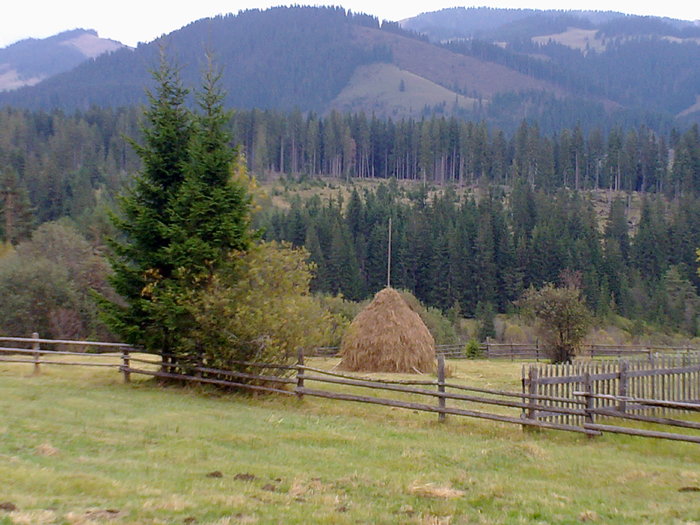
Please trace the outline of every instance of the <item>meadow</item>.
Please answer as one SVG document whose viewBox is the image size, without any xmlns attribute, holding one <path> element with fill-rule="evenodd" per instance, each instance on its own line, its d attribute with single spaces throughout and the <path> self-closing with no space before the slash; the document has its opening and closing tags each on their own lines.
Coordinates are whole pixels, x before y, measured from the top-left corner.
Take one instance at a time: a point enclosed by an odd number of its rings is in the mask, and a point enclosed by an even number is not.
<svg viewBox="0 0 700 525">
<path fill-rule="evenodd" d="M 312 398 L 296 399 L 272 395 L 254 396 L 230 394 L 199 387 L 161 387 L 151 380 L 135 376 L 128 386 L 114 370 L 45 366 L 39 376 L 31 376 L 31 365 L 1 364 L 0 377 L 0 524 L 113 524 L 370 523 L 458 524 L 465 523 L 700 523 L 700 446 L 692 444 L 613 435 L 594 438 L 554 431 L 526 432 L 518 426 L 454 417 L 441 424 L 434 415 L 382 407 Z M 449 362 L 454 379 L 485 387 L 519 390 L 520 364 L 482 361 Z M 331 366 L 332 360 L 317 359 L 317 366 Z"/>
</svg>

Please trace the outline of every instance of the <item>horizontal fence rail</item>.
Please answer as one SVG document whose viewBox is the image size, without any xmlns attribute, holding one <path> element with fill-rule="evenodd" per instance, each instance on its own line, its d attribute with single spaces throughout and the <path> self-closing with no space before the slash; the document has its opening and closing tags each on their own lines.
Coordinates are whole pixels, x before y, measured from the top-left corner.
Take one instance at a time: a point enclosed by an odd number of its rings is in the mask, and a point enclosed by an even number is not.
<svg viewBox="0 0 700 525">
<path fill-rule="evenodd" d="M 40 338 L 38 334 L 34 333 L 32 338 L 8 337 L 0 336 L 0 362 L 17 363 L 28 363 L 33 364 L 33 374 L 39 374 L 41 365 L 77 366 L 120 368 L 121 364 L 100 362 L 105 359 L 128 356 L 135 349 L 122 343 L 117 343 L 90 341 L 62 340 Z M 80 357 L 84 360 L 77 362 L 54 359 L 57 356 L 71 356 Z M 31 346 L 31 348 L 23 348 L 18 345 Z M 72 348 L 76 350 L 62 350 L 62 348 Z M 98 351 L 88 353 L 89 348 Z"/>
<path fill-rule="evenodd" d="M 267 392 L 300 398 L 307 396 L 340 401 L 356 402 L 437 414 L 440 422 L 449 415 L 467 417 L 519 425 L 525 429 L 551 429 L 581 433 L 594 436 L 607 432 L 700 443 L 700 418 L 700 353 L 619 362 L 601 361 L 563 365 L 530 364 L 523 367 L 521 392 L 476 387 L 448 381 L 445 376 L 445 355 L 437 353 L 437 378 L 394 380 L 356 375 L 309 365 L 302 350 L 286 364 L 236 361 L 242 368 L 238 370 L 223 370 L 209 366 L 204 362 L 178 362 L 171 356 L 148 354 L 125 344 L 41 339 L 37 336 L 32 338 L 0 337 L 0 342 L 32 347 L 0 346 L 0 362 L 32 364 L 37 375 L 42 365 L 104 366 L 118 369 L 126 383 L 130 382 L 132 373 L 185 383 L 208 384 L 228 388 Z M 685 429 L 687 434 L 638 427 L 652 425 Z M 637 427 L 607 424 L 614 419 L 630 422 Z M 87 348 L 96 349 L 98 353 L 85 353 Z M 71 347 L 80 348 L 80 352 L 64 350 Z"/>
<path fill-rule="evenodd" d="M 462 359 L 479 358 L 484 359 L 533 360 L 538 362 L 548 360 L 549 356 L 545 348 L 538 343 L 496 343 L 488 341 L 479 344 L 479 355 L 468 355 L 466 343 L 443 345 L 436 346 L 436 353 L 448 359 Z M 628 345 L 612 345 L 590 344 L 581 346 L 578 356 L 585 359 L 597 358 L 652 357 L 656 355 L 664 355 L 691 354 L 699 351 L 693 347 L 689 346 Z M 340 347 L 320 347 L 310 351 L 307 356 L 320 357 L 338 357 Z"/>
</svg>

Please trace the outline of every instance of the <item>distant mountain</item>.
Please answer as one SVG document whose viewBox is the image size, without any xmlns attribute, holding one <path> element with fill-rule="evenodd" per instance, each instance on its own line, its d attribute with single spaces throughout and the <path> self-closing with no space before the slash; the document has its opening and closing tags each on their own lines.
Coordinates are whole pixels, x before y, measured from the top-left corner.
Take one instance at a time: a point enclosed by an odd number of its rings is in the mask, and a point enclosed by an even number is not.
<svg viewBox="0 0 700 525">
<path fill-rule="evenodd" d="M 0 91 L 11 90 L 26 86 L 32 86 L 52 76 L 72 69 L 84 61 L 126 46 L 113 40 L 100 38 L 94 30 L 75 29 L 44 39 L 29 39 L 23 40 L 0 50 Z"/>
<path fill-rule="evenodd" d="M 473 8 L 450 8 L 418 16 L 401 22 L 401 27 L 456 52 L 502 64 L 536 78 L 553 82 L 569 93 L 612 101 L 620 108 L 634 112 L 644 121 L 651 112 L 685 120 L 700 120 L 697 101 L 700 91 L 700 22 L 666 18 L 626 15 L 619 12 Z M 640 116 L 647 111 L 647 117 Z"/>
<path fill-rule="evenodd" d="M 584 127 L 644 124 L 654 129 L 668 129 L 679 122 L 700 121 L 700 44 L 700 29 L 691 22 L 645 17 L 631 17 L 611 12 L 572 12 L 476 8 L 458 8 L 430 13 L 400 23 L 378 21 L 375 17 L 347 12 L 343 8 L 294 6 L 248 11 L 196 21 L 181 29 L 135 49 L 117 49 L 28 87 L 0 94 L 0 105 L 39 109 L 85 109 L 91 106 L 127 106 L 146 102 L 144 89 L 151 81 L 149 70 L 156 66 L 161 47 L 180 65 L 184 84 L 197 87 L 208 50 L 223 69 L 223 84 L 230 107 L 328 112 L 334 109 L 401 118 L 441 113 L 488 121 L 511 130 L 523 119 L 536 120 L 547 133 L 580 124 Z"/>
<path fill-rule="evenodd" d="M 700 36 L 700 29 L 697 22 L 657 17 L 630 15 L 613 11 L 506 9 L 479 7 L 455 7 L 424 13 L 400 22 L 401 27 L 427 36 L 431 41 L 440 42 L 458 39 L 477 39 L 509 42 L 514 40 L 564 32 L 570 27 L 600 31 L 609 37 L 653 35 L 676 37 Z"/>
</svg>

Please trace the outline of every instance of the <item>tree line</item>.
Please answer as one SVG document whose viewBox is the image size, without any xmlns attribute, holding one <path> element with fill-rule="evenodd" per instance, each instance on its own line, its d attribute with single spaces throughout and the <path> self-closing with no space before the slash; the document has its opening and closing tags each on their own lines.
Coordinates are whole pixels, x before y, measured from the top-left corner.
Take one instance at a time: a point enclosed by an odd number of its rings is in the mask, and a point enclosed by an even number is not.
<svg viewBox="0 0 700 525">
<path fill-rule="evenodd" d="M 454 184 L 458 186 L 511 185 L 522 179 L 536 190 L 553 191 L 562 188 L 585 190 L 605 189 L 659 193 L 672 197 L 695 194 L 700 186 L 700 132 L 696 126 L 662 136 L 645 127 L 585 131 L 579 126 L 547 136 L 537 125 L 524 121 L 512 135 L 484 123 L 437 116 L 396 121 L 358 114 L 330 113 L 327 117 L 307 112 L 237 111 L 227 125 L 232 145 L 237 145 L 251 172 L 263 179 L 270 174 L 325 175 L 346 179 L 361 178 L 416 180 L 431 184 Z M 6 108 L 0 110 L 0 204 L 2 212 L 0 238 L 14 242 L 26 237 L 39 224 L 68 216 L 92 229 L 97 238 L 103 225 L 95 210 L 110 206 L 113 198 L 140 168 L 141 161 L 123 137 L 140 137 L 138 108 L 116 109 L 95 108 L 69 115 L 59 111 L 35 112 Z"/>
<path fill-rule="evenodd" d="M 524 120 L 514 133 L 508 134 L 485 123 L 435 116 L 418 120 L 406 119 L 396 121 L 357 114 L 332 113 L 324 117 L 297 112 L 287 113 L 254 110 L 249 112 L 238 112 L 234 117 L 234 139 L 243 146 L 251 169 L 258 174 L 268 172 L 321 174 L 344 178 L 395 178 L 442 184 L 447 183 L 469 186 L 477 184 L 512 184 L 519 179 L 525 179 L 535 188 L 554 190 L 564 187 L 578 190 L 609 189 L 620 191 L 662 192 L 673 196 L 696 191 L 700 186 L 700 134 L 696 125 L 684 132 L 674 131 L 664 137 L 643 126 L 629 129 L 615 128 L 607 132 L 597 128 L 586 133 L 580 125 L 549 135 L 542 133 L 537 125 Z"/>
</svg>

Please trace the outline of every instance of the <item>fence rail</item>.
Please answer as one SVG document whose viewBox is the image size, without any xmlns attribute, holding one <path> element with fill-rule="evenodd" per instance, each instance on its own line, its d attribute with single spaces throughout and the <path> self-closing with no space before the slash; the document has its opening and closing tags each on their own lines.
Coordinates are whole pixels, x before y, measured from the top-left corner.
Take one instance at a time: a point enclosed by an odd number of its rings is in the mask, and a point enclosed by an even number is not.
<svg viewBox="0 0 700 525">
<path fill-rule="evenodd" d="M 612 345 L 590 344 L 581 347 L 579 356 L 586 359 L 595 358 L 650 357 L 657 355 L 670 355 L 699 352 L 694 347 L 688 346 L 631 345 Z M 496 343 L 488 341 L 479 344 L 479 358 L 490 359 L 508 359 L 512 361 L 523 360 L 545 361 L 549 359 L 549 355 L 544 347 L 538 343 Z M 465 343 L 441 345 L 436 346 L 436 352 L 448 359 L 467 359 L 475 356 L 467 356 Z M 334 357 L 338 355 L 340 347 L 320 347 L 310 351 L 308 356 L 319 357 Z"/>
<path fill-rule="evenodd" d="M 118 368 L 123 365 L 116 363 L 109 363 L 99 362 L 101 358 L 110 358 L 128 356 L 134 349 L 122 343 L 115 343 L 91 341 L 61 340 L 40 338 L 35 332 L 31 338 L 12 337 L 0 336 L 0 343 L 11 344 L 16 346 L 0 346 L 0 362 L 17 363 L 28 363 L 33 364 L 33 374 L 39 374 L 41 365 L 77 366 Z M 76 356 L 84 359 L 89 356 L 89 361 L 72 362 L 52 359 L 56 356 Z M 86 353 L 86 350 L 92 348 L 99 349 L 96 353 Z M 75 348 L 82 351 L 59 350 L 66 347 Z M 30 350 L 16 345 L 31 345 Z M 104 352 L 105 349 L 114 351 L 112 352 Z M 26 358 L 31 355 L 31 359 Z"/>
<path fill-rule="evenodd" d="M 32 348 L 0 347 L 0 361 L 32 364 L 37 375 L 41 365 L 103 366 L 118 369 L 127 383 L 134 373 L 165 379 L 274 393 L 302 398 L 306 396 L 379 405 L 438 414 L 439 421 L 444 421 L 448 415 L 474 418 L 519 425 L 525 428 L 540 428 L 576 432 L 594 436 L 609 432 L 700 443 L 700 421 L 678 416 L 700 412 L 700 355 L 667 356 L 633 362 L 595 362 L 572 365 L 531 365 L 523 368 L 521 393 L 450 383 L 445 376 L 444 355 L 438 354 L 437 379 L 395 380 L 358 376 L 307 365 L 301 350 L 295 362 L 286 365 L 242 362 L 247 372 L 212 368 L 203 363 L 175 363 L 172 359 L 158 355 L 141 353 L 137 349 L 122 344 L 40 339 L 35 338 L 0 338 L 0 342 L 24 343 Z M 603 424 L 595 418 L 627 420 L 635 424 L 651 424 L 684 429 L 688 434 Z M 75 346 L 117 350 L 107 353 L 88 353 L 48 349 L 47 345 Z M 79 362 L 65 359 L 80 356 Z M 112 362 L 99 362 L 108 357 Z"/>
</svg>

